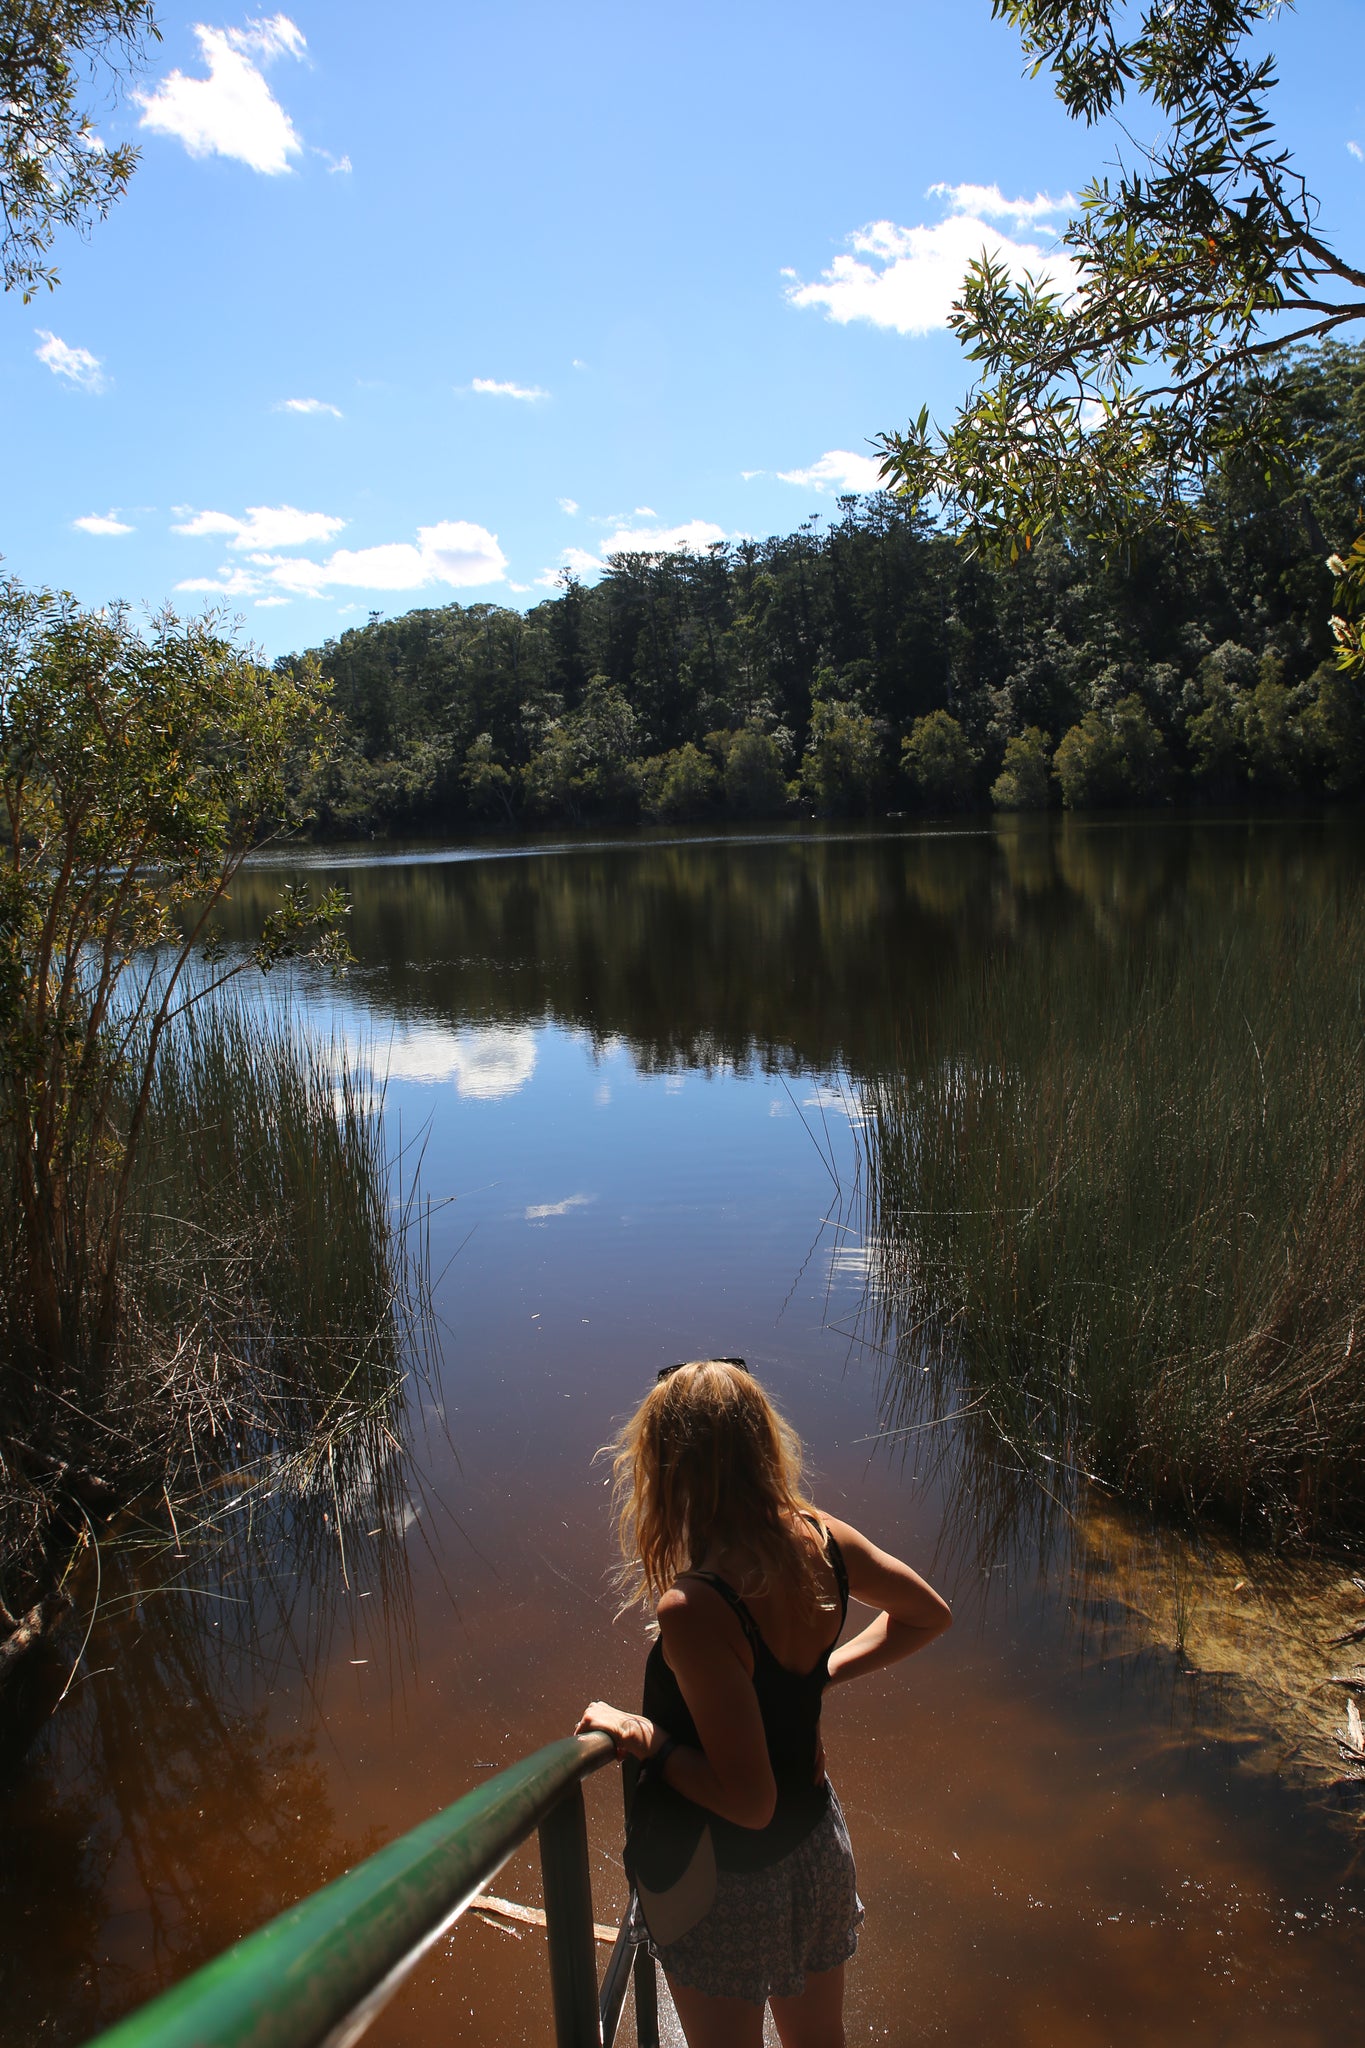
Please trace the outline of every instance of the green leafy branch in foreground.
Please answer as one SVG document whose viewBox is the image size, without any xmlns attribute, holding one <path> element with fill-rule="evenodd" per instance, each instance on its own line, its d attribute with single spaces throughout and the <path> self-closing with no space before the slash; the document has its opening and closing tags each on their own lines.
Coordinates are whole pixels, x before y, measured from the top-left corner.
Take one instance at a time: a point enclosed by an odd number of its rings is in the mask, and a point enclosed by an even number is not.
<svg viewBox="0 0 1365 2048">
<path fill-rule="evenodd" d="M 274 676 L 222 634 L 214 618 L 183 622 L 166 612 L 142 636 L 124 611 L 83 612 L 71 598 L 7 585 L 0 588 L 0 1100 L 13 1165 L 19 1238 L 4 1301 L 10 1348 L 41 1378 L 62 1379 L 95 1407 L 116 1348 L 120 1311 L 120 1251 L 133 1171 L 163 1042 L 174 1021 L 252 962 L 264 969 L 297 954 L 336 964 L 348 956 L 340 929 L 346 905 L 334 892 L 315 905 L 300 891 L 287 892 L 254 947 L 225 960 L 214 943 L 212 921 L 248 851 L 291 819 L 291 791 L 322 738 L 327 688 L 313 663 Z M 188 972 L 199 954 L 209 967 Z"/>
<path fill-rule="evenodd" d="M 160 39 L 150 0 L 7 0 L 0 12 L 0 268 L 5 290 L 19 289 L 26 304 L 44 284 L 51 290 L 59 279 L 47 257 L 59 225 L 83 231 L 93 218 L 103 218 L 122 195 L 138 161 L 139 151 L 127 143 L 111 149 L 101 143 L 92 114 L 78 106 L 78 94 L 102 66 L 113 73 L 138 61 L 148 37 Z"/>
<path fill-rule="evenodd" d="M 881 436 L 885 479 L 913 501 L 937 500 L 949 524 L 1014 559 L 1053 526 L 1083 533 L 1112 552 L 1155 524 L 1195 533 L 1205 523 L 1199 497 L 1212 467 L 1234 455 L 1274 464 L 1284 448 L 1263 363 L 1365 318 L 1365 271 L 1340 256 L 1318 231 L 1319 205 L 1275 136 L 1267 105 L 1276 82 L 1274 60 L 1248 47 L 1256 27 L 1280 12 L 1279 0 L 1177 0 L 1136 13 L 1111 0 L 992 0 L 992 12 L 1016 28 L 1035 73 L 1047 65 L 1068 114 L 1091 125 L 1112 116 L 1132 96 L 1153 106 L 1169 125 L 1157 144 L 1133 144 L 1133 161 L 1090 183 L 1048 269 L 1019 279 L 987 252 L 972 265 L 950 322 L 982 376 L 952 427 L 939 433 L 923 409 L 904 432 Z"/>
</svg>

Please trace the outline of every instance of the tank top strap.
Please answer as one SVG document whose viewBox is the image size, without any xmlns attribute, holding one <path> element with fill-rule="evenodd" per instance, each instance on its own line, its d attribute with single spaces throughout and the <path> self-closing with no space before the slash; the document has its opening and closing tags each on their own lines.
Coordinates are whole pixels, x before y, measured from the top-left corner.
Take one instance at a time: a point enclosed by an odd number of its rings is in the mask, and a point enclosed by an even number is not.
<svg viewBox="0 0 1365 2048">
<path fill-rule="evenodd" d="M 728 1582 L 718 1574 L 710 1571 L 694 1569 L 684 1575 L 699 1580 L 714 1588 L 723 1598 L 735 1614 L 751 1648 L 756 1654 L 765 1647 L 762 1636 L 745 1602 Z"/>
<path fill-rule="evenodd" d="M 831 1531 L 821 1523 L 815 1514 L 807 1514 L 806 1518 L 822 1537 L 826 1555 L 835 1576 L 841 1604 L 841 1629 L 847 1617 L 850 1593 L 847 1569 L 839 1544 Z"/>
</svg>

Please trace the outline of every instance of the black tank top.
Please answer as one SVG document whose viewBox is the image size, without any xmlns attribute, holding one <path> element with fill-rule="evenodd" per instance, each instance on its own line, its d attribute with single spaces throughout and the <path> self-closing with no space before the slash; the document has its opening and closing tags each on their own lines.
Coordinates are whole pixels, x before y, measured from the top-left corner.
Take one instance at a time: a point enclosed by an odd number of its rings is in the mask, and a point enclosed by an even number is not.
<svg viewBox="0 0 1365 2048">
<path fill-rule="evenodd" d="M 822 1819 L 829 1806 L 829 1785 L 813 1783 L 822 1693 L 828 1681 L 828 1660 L 846 1618 L 849 1594 L 846 1568 L 835 1537 L 824 1530 L 827 1558 L 834 1572 L 840 1599 L 840 1623 L 833 1640 L 808 1672 L 798 1674 L 781 1665 L 770 1650 L 741 1596 L 719 1575 L 699 1570 L 684 1575 L 710 1584 L 733 1609 L 754 1655 L 753 1679 L 777 1791 L 774 1816 L 763 1829 L 746 1828 L 680 1798 L 680 1803 L 709 1822 L 719 1869 L 753 1870 L 765 1867 L 789 1853 Z M 701 1748 L 696 1727 L 675 1676 L 664 1658 L 662 1640 L 656 1640 L 646 1662 L 642 1711 L 680 1744 Z"/>
</svg>

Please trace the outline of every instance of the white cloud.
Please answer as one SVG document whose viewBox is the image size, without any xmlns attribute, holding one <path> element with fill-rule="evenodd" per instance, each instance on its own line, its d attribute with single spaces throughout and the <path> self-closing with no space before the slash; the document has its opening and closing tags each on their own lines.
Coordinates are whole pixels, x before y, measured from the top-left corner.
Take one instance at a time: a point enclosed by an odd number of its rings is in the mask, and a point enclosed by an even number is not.
<svg viewBox="0 0 1365 2048">
<path fill-rule="evenodd" d="M 879 457 L 843 450 L 829 450 L 808 468 L 778 473 L 779 480 L 823 493 L 828 490 L 865 493 L 881 489 Z"/>
<path fill-rule="evenodd" d="M 1040 225 L 1040 214 L 1066 210 L 1071 200 L 1006 200 L 996 187 L 961 185 L 930 188 L 949 205 L 949 217 L 935 224 L 903 227 L 882 219 L 850 235 L 851 253 L 838 254 L 819 282 L 804 283 L 789 271 L 788 299 L 798 307 L 821 306 L 829 318 L 841 324 L 861 320 L 905 334 L 922 334 L 945 327 L 970 263 L 986 249 L 1006 262 L 1015 276 L 1027 270 L 1064 286 L 1071 273 L 1071 260 L 1039 242 L 1014 239 L 988 223 L 1005 219 L 1021 231 Z"/>
<path fill-rule="evenodd" d="M 657 519 L 659 515 L 654 509 L 646 506 L 637 506 L 634 510 L 632 517 L 647 519 Z"/>
<path fill-rule="evenodd" d="M 1348 152 L 1358 161 L 1365 161 L 1365 152 L 1357 141 L 1347 141 Z"/>
<path fill-rule="evenodd" d="M 470 388 L 476 394 L 503 396 L 529 403 L 541 401 L 551 395 L 539 386 L 522 386 L 510 381 L 502 381 L 484 378 L 473 378 Z"/>
<path fill-rule="evenodd" d="M 183 579 L 174 586 L 178 591 L 209 594 L 218 597 L 255 597 L 262 588 L 261 579 L 251 571 L 240 566 L 224 565 L 217 577 L 200 577 Z"/>
<path fill-rule="evenodd" d="M 560 509 L 569 516 L 576 515 L 580 509 L 579 504 L 570 497 L 560 497 L 558 501 Z"/>
<path fill-rule="evenodd" d="M 85 515 L 72 520 L 73 528 L 91 535 L 100 536 L 119 536 L 128 534 L 135 530 L 131 525 L 122 521 L 112 511 L 105 515 Z"/>
<path fill-rule="evenodd" d="M 314 153 L 327 163 L 329 174 L 350 174 L 354 168 L 348 153 L 337 158 L 325 149 L 314 146 Z"/>
<path fill-rule="evenodd" d="M 255 608 L 273 608 L 286 605 L 290 602 L 290 598 L 280 595 L 259 597 L 255 599 Z"/>
<path fill-rule="evenodd" d="M 713 543 L 722 542 L 728 537 L 723 529 L 712 522 L 694 519 L 688 522 L 667 528 L 645 528 L 621 526 L 602 540 L 601 552 L 604 556 L 619 553 L 690 551 L 700 553 Z"/>
<path fill-rule="evenodd" d="M 35 329 L 40 338 L 40 345 L 34 353 L 55 375 L 65 378 L 82 389 L 95 393 L 105 390 L 107 382 L 100 359 L 84 348 L 70 345 L 49 330 Z"/>
<path fill-rule="evenodd" d="M 576 576 L 596 574 L 604 568 L 605 564 L 600 558 L 589 551 L 572 545 L 562 551 L 563 566 Z M 536 580 L 543 585 L 552 586 L 558 585 L 560 571 L 548 569 Z"/>
<path fill-rule="evenodd" d="M 185 579 L 177 589 L 212 593 L 221 597 L 319 596 L 332 587 L 408 592 L 437 583 L 463 589 L 505 581 L 507 562 L 495 535 L 470 521 L 445 521 L 418 530 L 416 542 L 383 543 L 366 548 L 336 550 L 323 561 L 272 552 L 258 544 L 273 518 L 282 529 L 272 543 L 277 547 L 298 545 L 307 540 L 325 539 L 345 522 L 286 508 L 253 508 L 245 521 L 215 513 L 204 513 L 175 531 L 190 534 L 228 534 L 233 549 L 250 548 L 250 565 L 226 564 L 214 578 Z M 305 522 L 312 522 L 312 531 L 302 531 Z"/>
<path fill-rule="evenodd" d="M 196 513 L 186 522 L 173 527 L 173 532 L 190 537 L 225 536 L 230 547 L 237 551 L 297 546 L 330 540 L 347 522 L 342 518 L 324 514 L 304 512 L 288 505 L 248 507 L 244 517 L 208 510 Z"/>
<path fill-rule="evenodd" d="M 525 1209 L 525 1220 L 529 1222 L 542 1221 L 548 1218 L 562 1216 L 577 1208 L 589 1205 L 596 1200 L 595 1196 L 584 1193 L 579 1193 L 554 1203 L 547 1203 L 529 1206 Z"/>
<path fill-rule="evenodd" d="M 475 523 L 455 520 L 419 529 L 416 544 L 404 542 L 382 544 L 359 550 L 338 550 L 322 564 L 302 558 L 262 554 L 251 557 L 280 588 L 311 594 L 331 585 L 390 590 L 408 590 L 439 582 L 458 589 L 504 581 L 507 563 L 495 535 Z"/>
<path fill-rule="evenodd" d="M 338 419 L 343 417 L 341 410 L 334 404 L 315 398 L 290 398 L 278 403 L 274 409 L 301 415 L 328 415 Z"/>
<path fill-rule="evenodd" d="M 238 160 L 266 176 L 289 172 L 291 158 L 301 154 L 302 144 L 289 117 L 271 92 L 259 67 L 282 55 L 301 58 L 307 47 L 302 33 L 285 15 L 279 14 L 267 19 L 250 21 L 243 29 L 218 29 L 197 23 L 195 32 L 209 75 L 194 79 L 174 69 L 152 93 L 134 92 L 133 99 L 142 109 L 141 127 L 179 139 L 191 156 L 200 157 L 216 153 Z"/>
<path fill-rule="evenodd" d="M 669 528 L 628 526 L 616 515 L 613 522 L 614 530 L 603 535 L 598 554 L 577 546 L 566 547 L 561 554 L 561 568 L 546 568 L 536 580 L 538 587 L 554 588 L 564 570 L 580 578 L 598 575 L 606 569 L 609 556 L 620 554 L 691 552 L 700 553 L 713 544 L 730 538 L 723 528 L 711 522 L 695 519 Z M 649 508 L 637 508 L 637 515 Z"/>
</svg>

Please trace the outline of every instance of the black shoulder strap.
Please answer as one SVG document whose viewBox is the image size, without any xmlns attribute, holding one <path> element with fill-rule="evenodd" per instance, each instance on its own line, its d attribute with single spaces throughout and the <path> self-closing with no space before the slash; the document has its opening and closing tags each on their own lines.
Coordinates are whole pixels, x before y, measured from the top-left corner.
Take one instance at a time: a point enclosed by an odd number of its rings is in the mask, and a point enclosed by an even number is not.
<svg viewBox="0 0 1365 2048">
<path fill-rule="evenodd" d="M 849 1584 L 847 1570 L 839 1544 L 831 1532 L 826 1529 L 825 1534 L 828 1557 L 835 1574 L 841 1601 L 841 1625 L 847 1617 L 849 1601 Z"/>
<path fill-rule="evenodd" d="M 713 1572 L 694 1569 L 685 1575 L 708 1584 L 721 1594 L 736 1616 L 752 1649 L 757 1653 L 762 1643 L 761 1635 L 745 1602 L 721 1576 Z"/>
<path fill-rule="evenodd" d="M 827 1558 L 835 1575 L 841 1603 L 841 1628 L 847 1616 L 850 1595 L 847 1571 L 840 1547 L 832 1532 L 813 1514 L 808 1514 L 807 1518 L 821 1536 L 824 1544 Z"/>
</svg>

